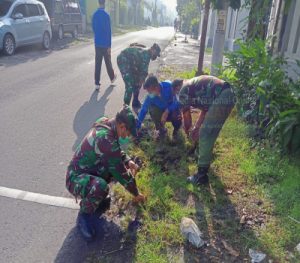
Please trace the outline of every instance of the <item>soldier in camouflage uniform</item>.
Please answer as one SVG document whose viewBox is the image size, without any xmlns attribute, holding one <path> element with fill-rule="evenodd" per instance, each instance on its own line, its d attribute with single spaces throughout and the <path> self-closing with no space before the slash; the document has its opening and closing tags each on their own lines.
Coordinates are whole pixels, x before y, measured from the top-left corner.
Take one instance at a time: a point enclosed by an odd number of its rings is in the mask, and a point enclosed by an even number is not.
<svg viewBox="0 0 300 263">
<path fill-rule="evenodd" d="M 150 49 L 146 49 L 145 46 L 141 45 L 135 43 L 130 45 L 130 47 L 123 50 L 117 59 L 118 66 L 120 70 L 123 79 L 125 83 L 125 87 L 124 104 L 130 105 L 133 94 L 133 99 L 132 106 L 135 108 L 140 108 L 141 104 L 138 97 L 139 97 L 140 88 L 141 88 L 145 80 L 148 75 L 148 70 L 150 62 L 156 60 L 160 55 L 161 50 L 158 44 L 154 44 Z"/>
<path fill-rule="evenodd" d="M 119 139 L 126 138 L 131 135 L 136 136 L 136 121 L 130 109 L 127 105 L 117 115 L 115 119 L 110 120 L 106 118 L 101 118 L 97 121 L 78 147 L 68 168 L 66 179 L 66 186 L 69 192 L 77 198 L 81 198 L 80 207 L 77 223 L 80 230 L 84 238 L 89 241 L 95 236 L 95 231 L 92 226 L 91 221 L 93 214 L 95 214 L 101 202 L 103 202 L 108 195 L 109 191 L 109 183 L 114 180 L 120 183 L 134 196 L 136 202 L 144 201 L 144 197 L 139 193 L 134 176 L 138 168 L 136 164 L 120 149 Z"/>
<path fill-rule="evenodd" d="M 198 159 L 198 171 L 195 175 L 188 178 L 188 181 L 197 185 L 208 183 L 208 175 L 207 175 L 212 159 L 213 148 L 216 140 L 226 120 L 229 116 L 235 104 L 235 97 L 229 83 L 212 76 L 202 76 L 184 81 L 181 85 L 179 95 L 179 102 L 181 105 L 184 121 L 184 128 L 186 133 L 195 141 L 199 140 Z M 192 129 L 191 107 L 200 109 L 201 112 L 197 121 Z"/>
</svg>

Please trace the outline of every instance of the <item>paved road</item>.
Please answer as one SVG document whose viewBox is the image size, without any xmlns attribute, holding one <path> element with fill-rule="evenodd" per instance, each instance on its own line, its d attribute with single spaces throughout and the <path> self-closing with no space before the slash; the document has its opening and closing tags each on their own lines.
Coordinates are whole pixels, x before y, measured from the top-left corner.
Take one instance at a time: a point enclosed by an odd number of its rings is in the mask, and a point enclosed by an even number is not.
<svg viewBox="0 0 300 263">
<path fill-rule="evenodd" d="M 78 144 L 96 118 L 102 115 L 113 116 L 122 105 L 122 99 L 124 92 L 124 87 L 120 76 L 115 87 L 111 87 L 107 75 L 103 71 L 102 86 L 99 94 L 94 91 L 93 79 L 94 61 L 94 50 L 92 44 L 82 44 L 53 52 L 24 50 L 9 58 L 0 55 L 0 125 L 1 129 L 0 142 L 1 147 L 0 170 L 0 186 L 57 196 L 69 196 L 64 187 L 66 167 L 73 154 L 74 146 Z M 73 229 L 77 211 L 51 207 L 0 197 L 0 262 L 82 262 L 89 248 L 78 236 L 77 231 Z M 160 28 L 130 33 L 113 39 L 113 65 L 117 69 L 116 58 L 120 51 L 133 42 L 139 42 L 149 46 L 155 41 L 165 48 L 173 36 L 173 28 Z M 154 72 L 160 62 L 151 64 L 151 71 Z"/>
</svg>

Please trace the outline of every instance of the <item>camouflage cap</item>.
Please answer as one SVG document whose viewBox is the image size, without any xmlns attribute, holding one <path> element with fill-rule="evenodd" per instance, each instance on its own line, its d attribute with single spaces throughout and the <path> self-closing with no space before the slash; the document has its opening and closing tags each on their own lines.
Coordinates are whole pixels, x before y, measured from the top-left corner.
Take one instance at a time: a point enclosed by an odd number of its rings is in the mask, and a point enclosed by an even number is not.
<svg viewBox="0 0 300 263">
<path fill-rule="evenodd" d="M 124 105 L 123 109 L 118 113 L 117 114 L 117 119 L 118 119 L 122 122 L 124 122 L 127 128 L 130 132 L 133 137 L 137 137 L 136 123 L 136 119 L 133 112 L 132 111 L 128 105 Z"/>
<path fill-rule="evenodd" d="M 153 48 L 156 52 L 158 57 L 160 57 L 161 50 L 160 46 L 156 43 L 154 43 L 152 47 L 152 50 Z"/>
</svg>

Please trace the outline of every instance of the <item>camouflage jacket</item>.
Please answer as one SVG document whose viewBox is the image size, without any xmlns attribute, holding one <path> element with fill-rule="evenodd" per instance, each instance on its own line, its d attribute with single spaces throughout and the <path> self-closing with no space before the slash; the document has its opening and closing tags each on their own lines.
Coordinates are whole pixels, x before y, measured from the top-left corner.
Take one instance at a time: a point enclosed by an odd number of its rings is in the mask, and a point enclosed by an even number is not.
<svg viewBox="0 0 300 263">
<path fill-rule="evenodd" d="M 129 47 L 122 51 L 120 55 L 119 54 L 119 58 L 122 64 L 127 64 L 123 66 L 125 66 L 127 71 L 135 78 L 137 82 L 144 81 L 148 75 L 148 70 L 151 58 L 151 56 L 149 51 L 150 50 L 139 47 Z"/>
<path fill-rule="evenodd" d="M 112 176 L 117 182 L 122 184 L 130 193 L 136 196 L 138 195 L 138 191 L 134 177 L 131 174 L 126 168 L 126 165 L 131 159 L 121 150 L 116 130 L 115 122 L 111 121 L 106 118 L 99 118 L 78 147 L 74 155 L 69 168 L 79 174 L 85 173 L 100 177 L 109 182 Z"/>
<path fill-rule="evenodd" d="M 212 104 L 216 97 L 221 93 L 223 89 L 229 86 L 229 84 L 215 77 L 203 75 L 203 76 L 196 77 L 187 81 L 184 85 L 180 91 L 179 96 L 179 100 L 181 107 L 186 108 L 190 106 L 201 109 L 202 110 L 207 111 Z"/>
</svg>

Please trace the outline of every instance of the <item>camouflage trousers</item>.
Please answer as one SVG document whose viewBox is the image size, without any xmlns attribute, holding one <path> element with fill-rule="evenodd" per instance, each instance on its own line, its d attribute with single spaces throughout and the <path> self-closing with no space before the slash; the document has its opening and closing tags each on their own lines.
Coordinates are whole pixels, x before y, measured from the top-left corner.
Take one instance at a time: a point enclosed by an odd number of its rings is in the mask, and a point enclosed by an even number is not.
<svg viewBox="0 0 300 263">
<path fill-rule="evenodd" d="M 231 89 L 227 88 L 216 98 L 206 114 L 205 118 L 201 126 L 199 133 L 199 138 L 198 161 L 198 167 L 201 168 L 205 167 L 209 167 L 213 157 L 213 150 L 215 143 L 222 128 L 225 122 L 229 116 L 235 104 L 235 96 Z"/>
<path fill-rule="evenodd" d="M 129 67 L 129 63 L 125 60 L 127 59 L 120 56 L 117 58 L 118 66 L 125 84 L 124 104 L 129 105 L 130 105 L 133 95 L 133 104 L 137 103 L 141 87 L 138 82 L 137 80 L 137 76 L 133 76 Z"/>
<path fill-rule="evenodd" d="M 80 207 L 81 212 L 90 214 L 95 212 L 102 200 L 106 198 L 109 192 L 109 187 L 106 181 L 100 177 L 99 177 L 84 173 L 81 174 L 71 169 L 68 169 L 66 180 L 66 187 L 71 194 L 77 199 L 78 197 L 81 198 Z"/>
</svg>

